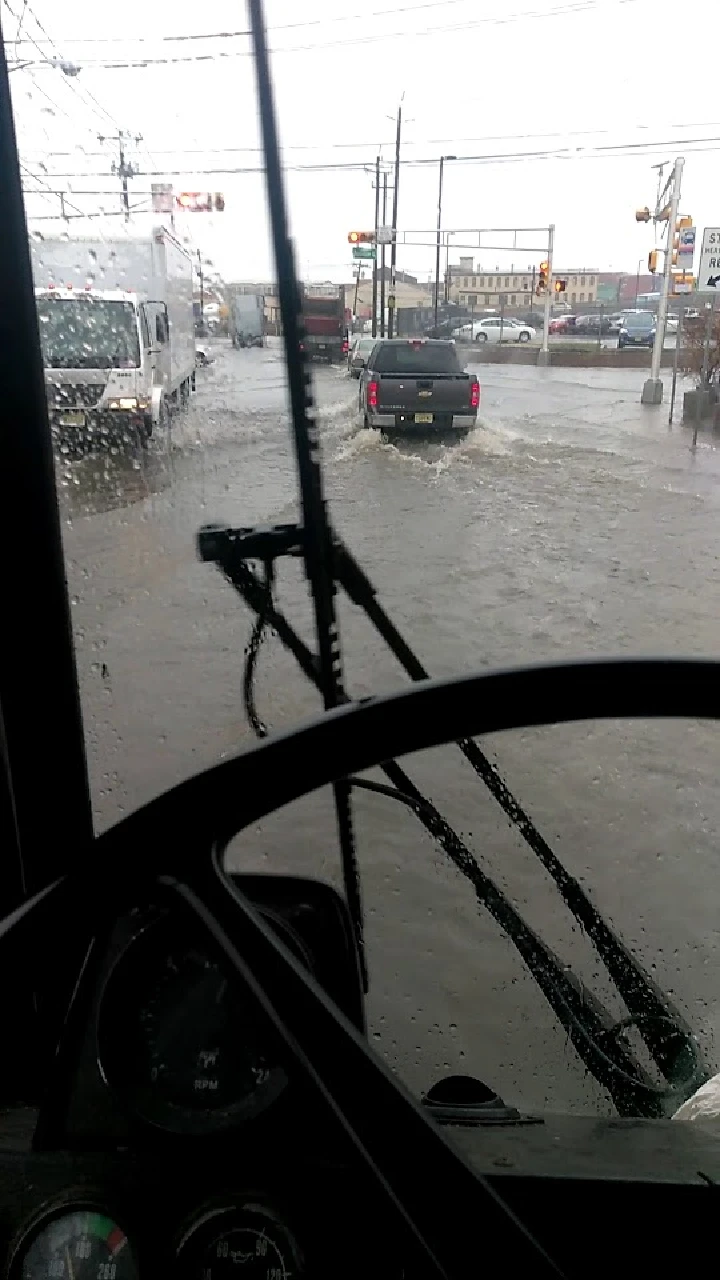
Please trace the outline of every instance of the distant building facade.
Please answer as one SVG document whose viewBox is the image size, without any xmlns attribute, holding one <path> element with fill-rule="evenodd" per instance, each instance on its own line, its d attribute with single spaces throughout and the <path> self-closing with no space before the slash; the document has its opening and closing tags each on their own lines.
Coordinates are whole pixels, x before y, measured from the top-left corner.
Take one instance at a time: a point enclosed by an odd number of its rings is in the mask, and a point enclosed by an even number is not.
<svg viewBox="0 0 720 1280">
<path fill-rule="evenodd" d="M 529 268 L 523 271 L 516 268 L 487 270 L 468 257 L 461 257 L 458 263 L 449 265 L 448 295 L 450 300 L 470 308 L 499 307 L 530 307 L 537 304 L 535 289 L 537 282 L 537 269 Z M 553 267 L 553 277 L 567 280 L 567 290 L 561 299 L 574 306 L 596 302 L 600 276 L 597 268 L 567 268 Z"/>
</svg>

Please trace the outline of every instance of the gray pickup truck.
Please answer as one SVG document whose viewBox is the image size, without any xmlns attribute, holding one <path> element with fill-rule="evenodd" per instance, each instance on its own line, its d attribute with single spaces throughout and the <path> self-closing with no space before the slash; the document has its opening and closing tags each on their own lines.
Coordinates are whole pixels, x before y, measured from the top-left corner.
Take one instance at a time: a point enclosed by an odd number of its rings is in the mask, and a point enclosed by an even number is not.
<svg viewBox="0 0 720 1280">
<path fill-rule="evenodd" d="M 475 427 L 480 403 L 480 385 L 476 376 L 463 371 L 454 343 L 450 341 L 399 338 L 378 340 L 368 358 L 360 379 L 359 407 L 365 427 L 402 431 L 426 427 L 467 431 Z"/>
</svg>

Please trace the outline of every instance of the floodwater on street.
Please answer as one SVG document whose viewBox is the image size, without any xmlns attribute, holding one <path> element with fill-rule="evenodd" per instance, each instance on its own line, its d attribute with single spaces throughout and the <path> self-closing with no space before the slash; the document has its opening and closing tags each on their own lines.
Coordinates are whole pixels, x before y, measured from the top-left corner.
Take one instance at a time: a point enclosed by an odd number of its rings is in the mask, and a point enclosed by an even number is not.
<svg viewBox="0 0 720 1280">
<path fill-rule="evenodd" d="M 687 428 L 667 426 L 667 400 L 659 410 L 639 406 L 643 370 L 565 370 L 481 365 L 481 427 L 457 444 L 415 438 L 391 444 L 358 427 L 357 386 L 342 369 L 319 367 L 314 374 L 333 523 L 371 577 L 384 607 L 436 677 L 518 662 L 607 654 L 717 654 L 720 451 L 706 432 L 693 453 Z M 230 754 L 252 737 L 242 705 L 242 674 L 251 618 L 215 567 L 197 561 L 194 538 L 200 525 L 214 520 L 238 525 L 293 520 L 298 512 L 281 346 L 273 340 L 265 350 L 236 351 L 218 341 L 216 363 L 200 372 L 191 408 L 146 452 L 99 452 L 83 459 L 58 458 L 58 476 L 96 820 L 99 830 L 176 782 Z M 720 804 L 715 788 L 718 730 L 713 724 L 582 724 L 494 736 L 483 745 L 556 852 L 690 1023 L 712 1068 L 720 1069 L 720 992 L 716 977 Z M 369 1011 L 373 1041 L 414 1089 L 424 1089 L 448 1069 L 480 1075 L 510 1102 L 559 1110 L 608 1111 L 608 1096 L 589 1078 L 516 951 L 409 811 L 390 799 L 358 792 L 355 808 L 358 849 L 364 884 L 371 985 Z M 547 876 L 456 750 L 444 747 L 405 762 L 411 775 L 465 838 L 478 860 L 526 919 L 599 996 L 608 1000 L 602 967 Z M 229 852 L 232 867 L 313 874 L 340 883 L 331 799 L 322 792 L 238 836 Z M 319 701 L 273 636 L 260 647 L 256 684 L 257 713 L 273 730 L 317 713 Z M 354 696 L 395 688 L 405 677 L 357 609 L 341 601 L 340 618 L 348 689 Z M 278 564 L 277 601 L 307 640 L 313 636 L 307 589 L 297 561 Z"/>
</svg>

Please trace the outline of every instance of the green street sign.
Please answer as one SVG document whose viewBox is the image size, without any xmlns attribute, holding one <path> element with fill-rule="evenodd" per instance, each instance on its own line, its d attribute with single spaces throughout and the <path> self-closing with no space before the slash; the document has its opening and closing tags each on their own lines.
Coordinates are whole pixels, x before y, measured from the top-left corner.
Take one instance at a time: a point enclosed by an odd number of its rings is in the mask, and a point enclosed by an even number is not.
<svg viewBox="0 0 720 1280">
<path fill-rule="evenodd" d="M 352 255 L 354 260 L 375 260 L 376 256 L 376 251 L 375 246 L 354 246 L 352 250 Z"/>
</svg>

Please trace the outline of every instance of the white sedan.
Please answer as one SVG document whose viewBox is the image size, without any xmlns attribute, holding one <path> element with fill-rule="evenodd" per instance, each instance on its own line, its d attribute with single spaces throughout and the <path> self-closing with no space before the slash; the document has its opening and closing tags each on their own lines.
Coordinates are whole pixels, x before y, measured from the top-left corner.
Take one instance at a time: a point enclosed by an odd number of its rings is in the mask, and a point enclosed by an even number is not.
<svg viewBox="0 0 720 1280">
<path fill-rule="evenodd" d="M 504 341 L 526 343 L 535 338 L 536 334 L 535 329 L 516 320 L 493 317 L 475 322 L 471 326 L 467 326 L 469 336 L 471 336 L 473 341 L 479 343 Z"/>
</svg>

